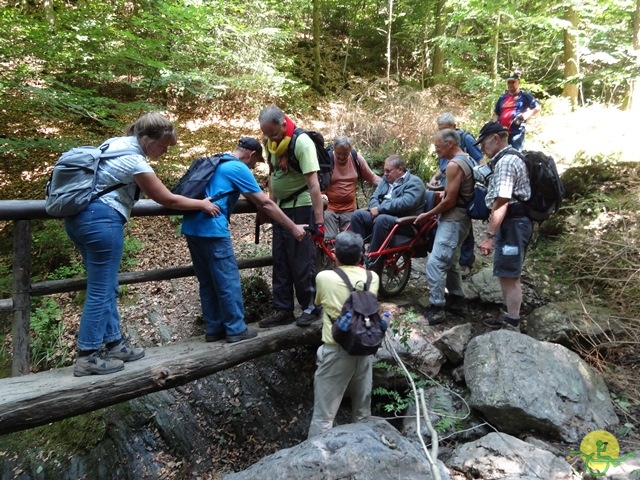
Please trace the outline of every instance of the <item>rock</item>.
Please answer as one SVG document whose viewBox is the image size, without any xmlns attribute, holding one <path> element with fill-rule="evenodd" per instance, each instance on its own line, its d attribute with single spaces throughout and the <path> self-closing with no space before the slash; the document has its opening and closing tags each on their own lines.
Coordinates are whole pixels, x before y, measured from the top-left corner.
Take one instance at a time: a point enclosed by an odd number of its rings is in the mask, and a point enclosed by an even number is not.
<svg viewBox="0 0 640 480">
<path fill-rule="evenodd" d="M 344 479 L 357 480 L 413 480 L 417 478 L 428 480 L 433 478 L 425 454 L 416 448 L 385 420 L 371 419 L 363 422 L 335 427 L 324 434 L 317 436 L 291 448 L 286 449 L 264 458 L 245 471 L 223 476 L 223 480 L 289 480 L 293 479 L 316 480 Z M 443 464 L 439 462 L 442 480 L 450 479 Z"/>
<path fill-rule="evenodd" d="M 455 366 L 461 364 L 464 358 L 464 351 L 471 338 L 472 330 L 472 326 L 469 322 L 462 325 L 456 326 L 442 333 L 442 335 L 434 342 L 434 346 L 440 350 L 451 364 Z"/>
<path fill-rule="evenodd" d="M 489 266 L 482 269 L 470 277 L 467 282 L 463 282 L 463 286 L 465 291 L 465 295 L 469 301 L 478 299 L 483 302 L 501 304 L 502 302 L 502 291 L 497 277 L 493 276 L 493 266 Z"/>
<path fill-rule="evenodd" d="M 386 336 L 387 341 L 383 345 L 377 353 L 377 359 L 395 364 L 395 359 L 387 346 L 387 344 L 396 351 L 403 362 L 407 362 L 425 372 L 431 376 L 437 375 L 446 360 L 443 354 L 419 332 L 415 329 L 412 329 L 407 332 L 408 338 L 405 340 L 409 348 L 402 344 L 400 335 L 392 333 L 390 328 Z"/>
<path fill-rule="evenodd" d="M 464 444 L 455 449 L 447 464 L 451 468 L 465 474 L 467 478 L 480 478 L 484 480 L 508 480 L 535 480 L 546 479 L 561 480 L 573 478 L 571 466 L 564 460 L 547 451 L 536 447 L 507 434 L 493 432 L 476 441 Z"/>
<path fill-rule="evenodd" d="M 590 430 L 605 429 L 619 423 L 607 388 L 603 380 L 576 354 L 560 345 L 539 341 L 518 333 L 501 330 L 476 337 L 469 343 L 465 355 L 464 372 L 467 385 L 471 392 L 470 405 L 483 413 L 489 421 L 502 431 L 515 434 L 532 430 L 569 442 L 579 442 Z"/>
<path fill-rule="evenodd" d="M 558 343 L 570 348 L 582 343 L 588 342 L 588 346 L 598 344 L 624 332 L 621 322 L 611 311 L 606 308 L 589 305 L 574 301 L 569 301 L 552 304 L 548 304 L 533 311 L 527 318 L 527 334 L 537 340 Z"/>
</svg>

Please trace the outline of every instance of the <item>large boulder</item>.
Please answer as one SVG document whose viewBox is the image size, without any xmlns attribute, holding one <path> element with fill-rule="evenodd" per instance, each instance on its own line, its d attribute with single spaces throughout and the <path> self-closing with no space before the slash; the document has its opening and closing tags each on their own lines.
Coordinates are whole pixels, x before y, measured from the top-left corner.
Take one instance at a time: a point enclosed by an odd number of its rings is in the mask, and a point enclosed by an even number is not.
<svg viewBox="0 0 640 480">
<path fill-rule="evenodd" d="M 465 353 L 464 368 L 465 380 L 471 393 L 470 402 L 471 406 L 481 411 L 487 419 L 502 431 L 514 434 L 534 430 L 568 442 L 579 442 L 590 430 L 607 429 L 618 422 L 608 390 L 602 378 L 598 375 L 576 354 L 561 345 L 539 341 L 516 332 L 501 330 L 476 337 L 470 342 Z"/>
<path fill-rule="evenodd" d="M 484 480 L 530 480 L 548 479 L 563 480 L 573 478 L 571 466 L 563 459 L 558 457 L 551 453 L 507 434 L 493 432 L 475 441 L 463 444 L 456 448 L 447 462 L 447 466 L 464 474 L 466 478 L 480 478 Z"/>
<path fill-rule="evenodd" d="M 413 480 L 417 478 L 428 480 L 433 478 L 429 464 L 424 453 L 417 449 L 392 426 L 386 420 L 370 419 L 364 422 L 336 427 L 321 435 L 309 439 L 294 447 L 282 450 L 264 458 L 244 471 L 224 476 L 222 480 L 289 480 L 293 479 L 316 480 L 347 479 L 354 480 Z M 438 462 L 442 479 L 446 480 L 450 478 L 443 464 Z"/>
<path fill-rule="evenodd" d="M 584 304 L 576 301 L 569 301 L 549 304 L 536 309 L 527 316 L 527 334 L 537 340 L 558 343 L 571 348 L 585 343 L 590 346 L 624 333 L 622 322 L 607 308 Z"/>
</svg>

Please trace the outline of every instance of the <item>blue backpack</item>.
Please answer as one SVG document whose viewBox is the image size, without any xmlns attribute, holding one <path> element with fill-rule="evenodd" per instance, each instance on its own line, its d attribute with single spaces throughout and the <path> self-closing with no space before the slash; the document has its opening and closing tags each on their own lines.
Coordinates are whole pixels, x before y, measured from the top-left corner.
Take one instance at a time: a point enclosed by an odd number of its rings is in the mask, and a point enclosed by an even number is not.
<svg viewBox="0 0 640 480">
<path fill-rule="evenodd" d="M 50 215 L 60 217 L 75 215 L 88 206 L 91 201 L 124 186 L 124 183 L 115 184 L 98 193 L 93 193 L 96 183 L 96 173 L 100 160 L 128 155 L 140 155 L 139 150 L 120 150 L 109 152 L 110 143 L 106 142 L 99 147 L 87 146 L 76 147 L 62 154 L 54 166 L 52 174 L 46 186 L 46 195 L 45 210 Z"/>
</svg>

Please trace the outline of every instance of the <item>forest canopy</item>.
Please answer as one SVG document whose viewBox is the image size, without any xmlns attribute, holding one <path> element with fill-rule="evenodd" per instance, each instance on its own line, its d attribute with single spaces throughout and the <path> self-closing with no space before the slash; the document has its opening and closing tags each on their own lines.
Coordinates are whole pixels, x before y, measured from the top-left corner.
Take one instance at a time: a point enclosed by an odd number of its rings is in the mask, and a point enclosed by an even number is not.
<svg viewBox="0 0 640 480">
<path fill-rule="evenodd" d="M 577 102 L 628 102 L 638 70 L 638 5 L 631 0 L 541 1 L 452 0 L 322 0 L 258 1 L 146 0 L 133 2 L 37 0 L 3 4 L 0 17 L 2 65 L 0 102 L 2 109 L 37 113 L 38 121 L 55 120 L 71 113 L 108 128 L 119 116 L 134 114 L 152 104 L 163 107 L 228 96 L 241 91 L 250 99 L 298 97 L 308 84 L 325 94 L 351 87 L 356 79 L 367 81 L 386 76 L 396 85 L 405 83 L 419 88 L 444 82 L 474 95 L 490 88 L 512 69 L 521 72 L 529 88 L 541 96 L 561 94 L 567 84 L 578 86 Z M 566 64 L 576 67 L 566 75 Z M 3 135 L 12 138 L 11 129 Z"/>
</svg>

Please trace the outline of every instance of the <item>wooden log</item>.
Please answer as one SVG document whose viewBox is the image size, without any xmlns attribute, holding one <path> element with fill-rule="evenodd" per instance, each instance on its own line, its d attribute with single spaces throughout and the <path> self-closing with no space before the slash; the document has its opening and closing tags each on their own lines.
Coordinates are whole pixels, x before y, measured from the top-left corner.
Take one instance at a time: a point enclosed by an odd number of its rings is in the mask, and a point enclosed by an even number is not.
<svg viewBox="0 0 640 480">
<path fill-rule="evenodd" d="M 30 351 L 29 344 L 30 322 L 31 251 L 31 222 L 27 220 L 17 220 L 13 235 L 13 289 L 12 294 L 14 313 L 12 328 L 12 376 L 27 375 L 30 370 Z"/>
<path fill-rule="evenodd" d="M 118 281 L 120 285 L 132 284 L 173 279 L 194 276 L 193 265 L 188 266 L 123 273 L 118 274 Z M 35 296 L 39 296 L 72 291 L 77 291 L 86 289 L 86 278 L 72 279 L 56 280 L 34 283 L 31 287 L 31 294 Z M 239 269 L 259 268 L 273 265 L 272 257 L 258 257 L 250 259 L 242 259 L 237 261 Z"/>
<path fill-rule="evenodd" d="M 13 311 L 14 309 L 13 299 L 0 299 L 0 312 L 6 312 Z"/>
<path fill-rule="evenodd" d="M 73 377 L 73 367 L 62 368 L 24 376 L 0 379 L 0 435 L 34 427 L 102 408 L 156 391 L 172 388 L 264 355 L 298 346 L 320 343 L 321 322 L 317 321 L 309 327 L 302 328 L 292 325 L 267 329 L 258 329 L 258 337 L 233 344 L 223 342 L 205 343 L 203 336 L 160 347 L 148 348 L 143 359 L 125 364 L 124 370 L 110 375 L 79 377 Z"/>
<path fill-rule="evenodd" d="M 51 219 L 56 218 L 47 214 L 45 210 L 45 200 L 0 200 L 0 220 L 45 219 Z M 149 199 L 145 199 L 137 201 L 132 210 L 132 216 L 182 215 L 187 212 L 172 210 L 164 207 Z M 234 214 L 245 213 L 256 213 L 257 209 L 252 203 L 245 199 L 241 198 L 237 203 L 234 209 Z"/>
</svg>

